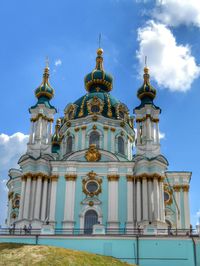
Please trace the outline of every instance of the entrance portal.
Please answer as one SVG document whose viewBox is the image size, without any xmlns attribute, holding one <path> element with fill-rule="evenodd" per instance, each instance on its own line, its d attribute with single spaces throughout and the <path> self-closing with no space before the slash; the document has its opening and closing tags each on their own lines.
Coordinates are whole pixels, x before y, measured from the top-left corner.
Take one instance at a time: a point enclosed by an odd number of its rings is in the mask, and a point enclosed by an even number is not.
<svg viewBox="0 0 200 266">
<path fill-rule="evenodd" d="M 88 210 L 85 214 L 84 223 L 84 233 L 87 234 L 92 234 L 93 225 L 97 224 L 98 222 L 98 213 L 97 215 L 96 211 L 92 210 Z"/>
</svg>

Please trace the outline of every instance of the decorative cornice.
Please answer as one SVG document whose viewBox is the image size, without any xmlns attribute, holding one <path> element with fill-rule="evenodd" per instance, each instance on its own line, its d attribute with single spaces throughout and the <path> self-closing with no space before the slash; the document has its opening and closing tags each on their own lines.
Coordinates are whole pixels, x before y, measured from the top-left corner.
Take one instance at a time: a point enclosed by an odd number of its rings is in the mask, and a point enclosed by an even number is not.
<svg viewBox="0 0 200 266">
<path fill-rule="evenodd" d="M 77 179 L 77 175 L 75 174 L 66 174 L 65 177 L 66 181 L 75 181 Z"/>
<path fill-rule="evenodd" d="M 148 179 L 152 179 L 152 180 L 156 179 L 161 182 L 163 182 L 165 178 L 165 177 L 157 173 L 148 174 L 146 173 L 141 173 L 143 174 L 135 175 L 127 175 L 126 178 L 127 176 L 127 181 L 136 180 Z"/>
<path fill-rule="evenodd" d="M 175 192 L 180 192 L 182 188 L 183 193 L 184 192 L 188 192 L 189 190 L 189 185 L 187 184 L 182 184 L 184 185 L 175 184 L 177 185 L 173 185 L 173 188 Z"/>
<path fill-rule="evenodd" d="M 107 177 L 109 182 L 110 181 L 118 181 L 120 177 L 119 175 L 115 174 L 111 175 L 108 175 Z"/>
<path fill-rule="evenodd" d="M 158 118 L 154 118 L 149 114 L 145 114 L 147 115 L 142 118 L 138 118 L 137 117 L 136 122 L 142 122 L 149 118 L 150 118 L 151 121 L 157 123 L 155 122 L 159 122 L 159 119 Z"/>
<path fill-rule="evenodd" d="M 36 121 L 40 119 L 38 118 L 41 118 L 49 122 L 53 122 L 55 120 L 53 118 L 49 118 L 46 116 L 40 113 L 34 118 L 29 119 L 32 121 L 30 122 L 36 122 Z"/>
</svg>

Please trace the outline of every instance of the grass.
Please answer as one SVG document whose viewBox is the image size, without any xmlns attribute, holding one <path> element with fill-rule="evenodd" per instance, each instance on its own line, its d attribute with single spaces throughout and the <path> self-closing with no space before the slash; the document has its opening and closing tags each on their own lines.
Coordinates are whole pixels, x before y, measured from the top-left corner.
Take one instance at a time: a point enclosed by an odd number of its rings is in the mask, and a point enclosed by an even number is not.
<svg viewBox="0 0 200 266">
<path fill-rule="evenodd" d="M 108 265 L 115 266 L 127 266 L 132 264 L 125 263 L 118 260 L 114 258 L 100 255 L 90 254 L 92 253 L 83 252 L 61 248 L 49 246 L 31 245 L 20 244 L 8 243 L 2 243 L 0 246 L 0 265 L 9 266 L 30 266 L 34 265 L 43 266 L 49 265 L 48 266 L 54 265 L 59 266 L 110 266 Z"/>
</svg>

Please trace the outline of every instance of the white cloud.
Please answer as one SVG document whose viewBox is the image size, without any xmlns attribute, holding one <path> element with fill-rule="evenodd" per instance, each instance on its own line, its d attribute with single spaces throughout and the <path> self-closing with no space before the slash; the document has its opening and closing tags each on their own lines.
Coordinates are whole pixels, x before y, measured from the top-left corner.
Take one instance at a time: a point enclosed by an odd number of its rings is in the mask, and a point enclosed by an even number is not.
<svg viewBox="0 0 200 266">
<path fill-rule="evenodd" d="M 25 153 L 26 149 L 26 145 L 28 141 L 28 135 L 24 135 L 23 133 L 18 132 L 10 136 L 5 134 L 0 134 L 0 159 L 1 157 L 0 164 L 0 171 L 10 170 L 9 169 L 9 168 L 18 166 L 17 165 L 17 162 L 22 154 Z"/>
<path fill-rule="evenodd" d="M 153 11 L 151 13 L 154 18 L 163 23 L 170 26 L 189 25 L 193 25 L 199 27 L 200 27 L 200 4 L 199 0 L 157 0 L 157 2 L 156 6 Z"/>
<path fill-rule="evenodd" d="M 57 59 L 55 62 L 55 65 L 56 67 L 62 65 L 62 63 L 61 59 Z"/>
<path fill-rule="evenodd" d="M 137 56 L 142 67 L 144 64 L 144 58 L 147 54 L 148 58 L 148 63 L 150 67 L 150 74 L 155 80 L 159 85 L 169 89 L 172 91 L 186 91 L 190 89 L 192 83 L 200 74 L 200 67 L 196 64 L 195 59 L 191 54 L 191 50 L 189 46 L 178 45 L 174 36 L 172 33 L 164 24 L 156 23 L 153 21 L 148 21 L 147 24 L 142 28 L 138 28 L 138 33 L 139 49 L 137 52 Z"/>
</svg>

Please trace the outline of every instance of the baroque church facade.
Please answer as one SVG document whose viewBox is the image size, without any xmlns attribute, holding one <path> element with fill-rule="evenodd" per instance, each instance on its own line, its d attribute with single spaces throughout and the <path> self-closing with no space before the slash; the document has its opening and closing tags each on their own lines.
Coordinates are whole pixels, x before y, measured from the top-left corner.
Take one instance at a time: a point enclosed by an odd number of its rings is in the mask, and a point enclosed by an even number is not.
<svg viewBox="0 0 200 266">
<path fill-rule="evenodd" d="M 34 91 L 38 102 L 29 109 L 30 115 L 31 130 L 26 153 L 19 160 L 19 169 L 9 169 L 8 191 L 8 205 L 7 226 L 14 224 L 18 228 L 31 224 L 33 228 L 41 228 L 47 223 L 55 229 L 66 229 L 71 232 L 75 229 L 81 229 L 85 232 L 92 232 L 93 225 L 98 224 L 104 225 L 108 230 L 129 229 L 152 226 L 159 229 L 170 227 L 178 229 L 190 229 L 189 192 L 189 185 L 191 177 L 191 172 L 167 171 L 168 161 L 162 154 L 160 150 L 159 127 L 160 108 L 153 103 L 157 92 L 150 83 L 149 68 L 144 68 L 143 83 L 136 93 L 141 103 L 134 110 L 134 116 L 130 115 L 126 105 L 113 97 L 111 93 L 113 82 L 112 76 L 105 72 L 103 65 L 103 51 L 100 47 L 97 51 L 96 66 L 93 71 L 85 76 L 85 86 L 87 93 L 76 101 L 68 104 L 64 110 L 63 116 L 57 119 L 54 134 L 52 127 L 57 110 L 50 102 L 54 95 L 54 91 L 49 82 L 49 67 L 45 66 L 42 84 Z M 134 145 L 136 152 L 132 153 Z"/>
</svg>

